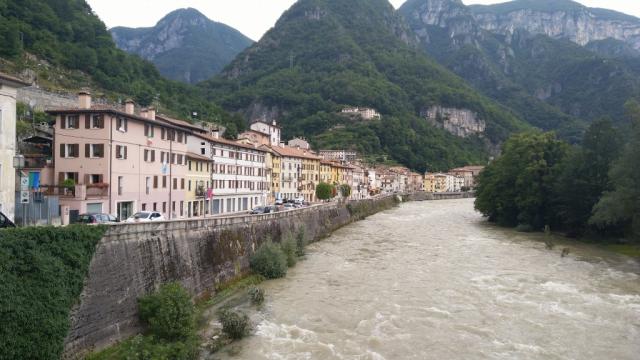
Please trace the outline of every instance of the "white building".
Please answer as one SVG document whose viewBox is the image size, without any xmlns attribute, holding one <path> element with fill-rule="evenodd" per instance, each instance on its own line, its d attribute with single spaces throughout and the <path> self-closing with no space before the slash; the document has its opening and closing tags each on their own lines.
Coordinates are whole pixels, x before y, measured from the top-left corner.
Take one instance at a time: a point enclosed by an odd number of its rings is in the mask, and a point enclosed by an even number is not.
<svg viewBox="0 0 640 360">
<path fill-rule="evenodd" d="M 13 165 L 13 159 L 16 153 L 16 103 L 17 89 L 28 85 L 28 84 L 16 78 L 0 73 L 0 211 L 6 215 L 12 222 L 15 218 L 15 195 L 16 187 L 15 178 L 16 174 Z"/>
<path fill-rule="evenodd" d="M 375 109 L 369 108 L 349 107 L 342 110 L 342 113 L 347 114 L 357 115 L 366 120 L 378 119 L 382 117 L 381 116 Z"/>
<path fill-rule="evenodd" d="M 270 124 L 266 122 L 262 121 L 257 121 L 250 125 L 250 129 L 266 135 L 269 135 L 270 139 L 270 146 L 279 146 L 281 141 L 281 128 L 277 124 L 275 120 Z"/>
<path fill-rule="evenodd" d="M 356 151 L 348 150 L 320 150 L 319 155 L 325 160 L 331 161 L 352 162 L 356 161 L 358 155 Z"/>
<path fill-rule="evenodd" d="M 212 196 L 210 202 L 210 213 L 214 215 L 219 214 L 247 211 L 256 206 L 266 205 L 268 196 L 269 188 L 267 173 L 266 152 L 256 146 L 237 143 L 226 139 L 218 138 L 205 134 L 195 134 L 188 138 L 188 150 L 193 153 L 213 159 L 212 182 Z"/>
</svg>

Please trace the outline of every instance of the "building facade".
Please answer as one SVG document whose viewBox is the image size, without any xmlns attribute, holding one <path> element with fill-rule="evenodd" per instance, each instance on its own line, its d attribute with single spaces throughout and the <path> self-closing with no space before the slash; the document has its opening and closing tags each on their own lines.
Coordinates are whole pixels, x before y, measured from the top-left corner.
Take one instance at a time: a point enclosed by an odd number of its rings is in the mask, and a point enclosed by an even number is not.
<svg viewBox="0 0 640 360">
<path fill-rule="evenodd" d="M 28 85 L 28 84 L 16 78 L 0 73 L 0 212 L 4 213 L 11 221 L 15 220 L 16 173 L 13 162 L 16 154 L 16 105 L 17 89 Z"/>
<path fill-rule="evenodd" d="M 70 217 L 84 213 L 110 213 L 124 220 L 139 211 L 157 211 L 163 213 L 167 219 L 185 218 L 185 194 L 187 171 L 187 142 L 190 130 L 156 119 L 155 109 L 144 110 L 136 115 L 133 101 L 127 101 L 124 110 L 112 107 L 92 106 L 90 93 L 80 93 L 78 108 L 52 110 L 47 112 L 56 117 L 54 145 L 54 161 L 55 167 L 54 184 L 48 184 L 48 191 L 58 193 L 61 206 L 68 208 Z"/>
</svg>

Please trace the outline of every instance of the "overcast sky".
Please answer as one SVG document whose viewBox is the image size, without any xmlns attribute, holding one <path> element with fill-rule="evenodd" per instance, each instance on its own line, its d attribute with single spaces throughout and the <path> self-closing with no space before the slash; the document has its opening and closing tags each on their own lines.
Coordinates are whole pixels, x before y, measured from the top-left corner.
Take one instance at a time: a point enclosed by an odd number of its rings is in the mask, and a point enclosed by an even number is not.
<svg viewBox="0 0 640 360">
<path fill-rule="evenodd" d="M 293 4 L 296 0 L 87 0 L 99 17 L 110 27 L 120 26 L 135 27 L 147 27 L 155 25 L 164 15 L 176 9 L 190 7 L 196 8 L 212 20 L 224 23 L 237 29 L 254 40 L 258 40 L 268 29 L 272 27 L 283 12 Z M 640 0 L 579 0 L 579 2 L 591 7 L 604 7 L 640 17 Z M 485 0 L 462 0 L 466 4 L 491 4 L 505 1 Z M 399 7 L 406 0 L 390 0 L 395 7 Z"/>
</svg>

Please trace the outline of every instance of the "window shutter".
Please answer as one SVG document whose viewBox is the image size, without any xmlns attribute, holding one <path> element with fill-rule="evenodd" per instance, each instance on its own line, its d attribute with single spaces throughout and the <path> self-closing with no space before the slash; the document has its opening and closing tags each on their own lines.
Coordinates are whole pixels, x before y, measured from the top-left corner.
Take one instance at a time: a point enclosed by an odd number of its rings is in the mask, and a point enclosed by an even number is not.
<svg viewBox="0 0 640 360">
<path fill-rule="evenodd" d="M 148 160 L 148 150 L 145 149 L 144 152 L 143 159 L 146 163 Z"/>
<path fill-rule="evenodd" d="M 90 150 L 91 145 L 89 144 L 85 144 L 85 156 L 86 158 L 90 158 L 91 156 L 90 152 L 91 148 Z"/>
<path fill-rule="evenodd" d="M 104 115 L 99 115 L 98 122 L 98 126 L 100 129 L 104 129 Z"/>
<path fill-rule="evenodd" d="M 74 157 L 79 157 L 79 150 L 80 146 L 79 144 L 75 144 L 73 145 L 74 151 Z"/>
<path fill-rule="evenodd" d="M 151 162 L 155 162 L 155 150 L 152 150 L 151 155 Z"/>
<path fill-rule="evenodd" d="M 86 185 L 90 184 L 90 176 L 89 174 L 85 174 L 84 179 L 84 184 Z"/>
<path fill-rule="evenodd" d="M 104 158 L 104 144 L 99 144 L 98 147 L 99 152 L 99 156 L 97 157 Z"/>
<path fill-rule="evenodd" d="M 127 148 L 128 147 L 124 146 L 124 159 L 127 159 Z"/>
<path fill-rule="evenodd" d="M 161 139 L 164 140 L 165 140 L 165 128 L 161 128 Z"/>
<path fill-rule="evenodd" d="M 61 158 L 65 158 L 66 156 L 66 148 L 65 144 L 60 144 L 60 156 Z"/>
<path fill-rule="evenodd" d="M 86 129 L 90 129 L 91 127 L 91 115 L 87 114 L 85 114 L 84 117 L 85 123 L 85 127 Z"/>
<path fill-rule="evenodd" d="M 61 115 L 60 118 L 61 123 L 60 125 L 61 129 L 66 129 L 66 115 Z"/>
<path fill-rule="evenodd" d="M 60 186 L 64 183 L 65 177 L 65 173 L 61 172 L 60 171 L 58 178 L 58 185 Z"/>
<path fill-rule="evenodd" d="M 123 120 L 124 122 L 124 127 L 126 133 L 128 130 L 128 121 L 125 117 Z"/>
</svg>

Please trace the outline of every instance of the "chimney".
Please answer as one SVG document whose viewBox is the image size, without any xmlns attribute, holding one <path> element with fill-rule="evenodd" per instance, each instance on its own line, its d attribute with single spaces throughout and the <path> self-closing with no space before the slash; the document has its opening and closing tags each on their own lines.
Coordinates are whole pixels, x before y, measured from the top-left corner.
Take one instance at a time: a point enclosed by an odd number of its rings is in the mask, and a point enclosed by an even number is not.
<svg viewBox="0 0 640 360">
<path fill-rule="evenodd" d="M 156 109 L 153 107 L 149 107 L 148 109 L 148 113 L 147 118 L 153 120 L 157 119 L 156 118 Z"/>
<path fill-rule="evenodd" d="M 91 95 L 89 91 L 83 90 L 78 93 L 79 108 L 82 109 L 90 109 L 91 107 Z"/>
<path fill-rule="evenodd" d="M 272 126 L 275 126 L 273 127 L 277 126 L 277 124 L 276 120 L 273 120 L 272 122 Z"/>
<path fill-rule="evenodd" d="M 148 109 L 146 108 L 142 108 L 140 111 L 140 116 L 144 118 L 147 118 L 148 114 Z"/>
<path fill-rule="evenodd" d="M 125 102 L 125 113 L 132 115 L 134 114 L 135 108 L 135 104 L 133 100 L 131 99 L 127 99 Z"/>
<path fill-rule="evenodd" d="M 214 129 L 213 128 L 212 133 L 213 138 L 218 139 L 220 138 L 220 133 L 219 129 Z"/>
</svg>

